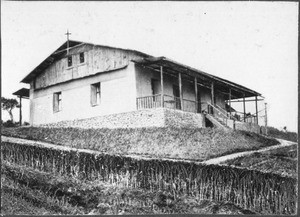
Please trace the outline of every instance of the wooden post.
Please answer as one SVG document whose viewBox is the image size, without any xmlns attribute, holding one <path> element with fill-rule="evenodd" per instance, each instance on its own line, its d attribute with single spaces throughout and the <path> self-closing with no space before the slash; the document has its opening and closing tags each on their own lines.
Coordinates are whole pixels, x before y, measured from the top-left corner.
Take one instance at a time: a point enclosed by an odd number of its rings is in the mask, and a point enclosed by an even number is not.
<svg viewBox="0 0 300 217">
<path fill-rule="evenodd" d="M 22 123 L 22 97 L 20 94 L 19 99 L 20 102 L 18 103 L 20 104 L 19 113 L 19 124 L 21 127 Z"/>
<path fill-rule="evenodd" d="M 164 107 L 164 91 L 163 76 L 163 68 L 164 67 L 160 66 L 160 70 L 161 84 L 161 107 Z"/>
<path fill-rule="evenodd" d="M 197 79 L 195 76 L 194 80 L 195 90 L 195 113 L 199 112 L 198 111 L 198 92 L 197 83 Z"/>
<path fill-rule="evenodd" d="M 231 89 L 229 89 L 229 112 L 231 118 Z"/>
<path fill-rule="evenodd" d="M 214 97 L 214 82 L 212 82 L 211 85 L 211 103 L 214 107 L 215 104 Z"/>
<path fill-rule="evenodd" d="M 258 107 L 257 100 L 257 96 L 255 96 L 255 100 L 256 112 L 256 123 L 258 126 Z"/>
<path fill-rule="evenodd" d="M 243 94 L 243 106 L 244 118 L 244 122 L 246 122 L 246 111 L 245 98 L 245 94 Z"/>
<path fill-rule="evenodd" d="M 267 122 L 267 103 L 265 103 L 265 123 L 266 135 L 268 135 L 268 132 L 267 125 L 268 127 Z"/>
<path fill-rule="evenodd" d="M 183 110 L 183 97 L 182 88 L 182 84 L 181 73 L 178 74 L 179 84 L 179 92 L 180 100 L 181 110 Z"/>
<path fill-rule="evenodd" d="M 214 82 L 212 82 L 211 85 L 211 103 L 214 107 L 215 104 L 214 97 Z M 208 109 L 208 113 L 214 114 L 213 113 L 213 108 L 209 108 L 211 109 Z"/>
</svg>

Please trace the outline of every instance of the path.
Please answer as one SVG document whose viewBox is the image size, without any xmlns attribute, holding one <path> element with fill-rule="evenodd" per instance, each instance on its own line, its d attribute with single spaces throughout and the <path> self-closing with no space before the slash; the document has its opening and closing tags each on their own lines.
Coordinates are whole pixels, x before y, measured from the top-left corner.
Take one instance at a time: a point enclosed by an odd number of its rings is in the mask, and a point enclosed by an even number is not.
<svg viewBox="0 0 300 217">
<path fill-rule="evenodd" d="M 263 152 L 275 149 L 282 147 L 289 146 L 290 146 L 298 143 L 295 142 L 287 141 L 288 140 L 276 139 L 281 143 L 278 145 L 271 146 L 257 150 L 241 152 L 231 154 L 224 156 L 219 157 L 207 160 L 208 161 L 202 161 L 201 163 L 208 165 L 211 164 L 221 164 L 228 160 L 231 160 L 240 157 L 252 154 L 256 152 Z"/>
<path fill-rule="evenodd" d="M 148 156 L 140 155 L 136 155 L 132 154 L 128 155 L 113 154 L 105 153 L 98 151 L 86 149 L 82 149 L 74 148 L 66 146 L 57 145 L 49 143 L 31 140 L 12 137 L 9 137 L 1 135 L 1 141 L 4 142 L 23 144 L 57 149 L 67 151 L 75 151 L 88 153 L 93 154 L 105 154 L 117 156 L 128 157 L 136 159 L 151 160 L 155 159 L 162 160 L 170 161 L 185 162 L 200 164 L 207 164 L 205 165 L 214 164 L 219 164 L 223 163 L 228 160 L 229 160 L 243 156 L 252 154 L 255 152 L 262 152 L 270 150 L 279 148 L 280 147 L 291 146 L 289 145 L 297 144 L 296 142 L 286 141 L 288 140 L 276 139 L 281 143 L 278 145 L 272 146 L 260 149 L 261 150 L 248 151 L 235 153 L 207 160 L 208 161 L 187 160 L 183 159 L 167 158 L 157 158 Z"/>
</svg>

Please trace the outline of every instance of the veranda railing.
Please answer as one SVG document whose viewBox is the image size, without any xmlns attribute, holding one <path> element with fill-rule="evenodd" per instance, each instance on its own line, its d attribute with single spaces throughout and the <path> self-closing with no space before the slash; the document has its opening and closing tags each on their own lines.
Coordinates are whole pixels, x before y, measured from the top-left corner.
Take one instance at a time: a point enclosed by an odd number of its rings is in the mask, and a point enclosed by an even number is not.
<svg viewBox="0 0 300 217">
<path fill-rule="evenodd" d="M 138 97 L 136 101 L 138 110 L 142 109 L 153 108 L 157 108 L 161 107 L 186 111 L 188 112 L 192 112 L 196 113 L 198 112 L 196 108 L 197 108 L 196 104 L 197 102 L 193 100 L 183 99 L 181 104 L 181 101 L 179 97 L 177 97 L 169 95 L 164 94 L 162 98 L 160 93 L 155 95 L 148 96 L 142 97 Z"/>
</svg>

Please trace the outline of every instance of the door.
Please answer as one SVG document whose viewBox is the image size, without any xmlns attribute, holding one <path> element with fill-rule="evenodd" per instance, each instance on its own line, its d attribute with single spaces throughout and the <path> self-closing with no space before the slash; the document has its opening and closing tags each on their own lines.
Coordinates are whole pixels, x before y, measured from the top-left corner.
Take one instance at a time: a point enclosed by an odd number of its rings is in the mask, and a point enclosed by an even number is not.
<svg viewBox="0 0 300 217">
<path fill-rule="evenodd" d="M 173 85 L 173 92 L 175 104 L 175 108 L 177 109 L 181 109 L 180 96 L 179 86 L 177 85 Z"/>
</svg>

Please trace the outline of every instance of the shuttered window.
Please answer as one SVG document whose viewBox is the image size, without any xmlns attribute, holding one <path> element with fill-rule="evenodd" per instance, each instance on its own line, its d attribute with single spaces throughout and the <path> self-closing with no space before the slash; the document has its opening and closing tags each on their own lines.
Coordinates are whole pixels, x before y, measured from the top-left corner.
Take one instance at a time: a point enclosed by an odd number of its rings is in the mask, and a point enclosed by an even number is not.
<svg viewBox="0 0 300 217">
<path fill-rule="evenodd" d="M 62 110 L 62 103 L 61 92 L 57 92 L 53 94 L 53 110 L 54 112 L 58 112 Z"/>
<path fill-rule="evenodd" d="M 100 100 L 101 96 L 100 87 L 101 87 L 100 82 L 98 83 L 92 84 L 91 87 L 91 106 L 95 106 L 100 104 Z"/>
</svg>

